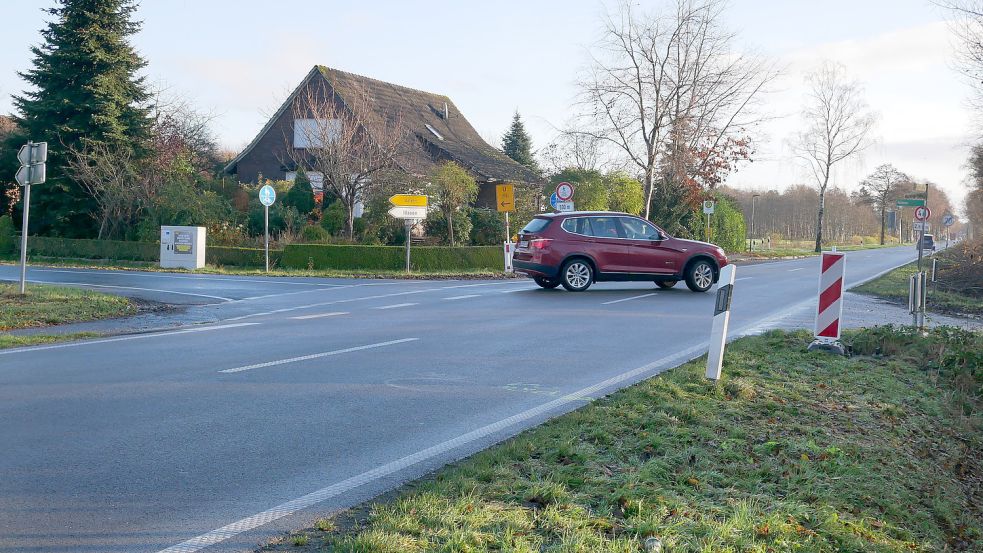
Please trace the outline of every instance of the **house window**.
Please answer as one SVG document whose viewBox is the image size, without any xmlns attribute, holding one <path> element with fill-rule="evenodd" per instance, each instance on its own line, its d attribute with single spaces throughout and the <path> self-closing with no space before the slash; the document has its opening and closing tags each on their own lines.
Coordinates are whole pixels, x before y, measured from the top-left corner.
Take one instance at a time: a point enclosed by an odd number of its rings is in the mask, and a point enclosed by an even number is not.
<svg viewBox="0 0 983 553">
<path fill-rule="evenodd" d="M 294 128 L 293 147 L 301 149 L 322 147 L 327 143 L 329 144 L 337 140 L 340 135 L 341 129 L 341 121 L 338 119 L 294 119 Z"/>
<path fill-rule="evenodd" d="M 315 172 L 311 171 L 306 173 L 307 176 L 311 184 L 312 189 L 315 194 L 322 193 L 324 188 L 323 181 L 323 174 L 319 172 Z M 295 171 L 288 171 L 285 176 L 285 180 L 292 182 L 296 180 L 297 172 Z"/>
</svg>

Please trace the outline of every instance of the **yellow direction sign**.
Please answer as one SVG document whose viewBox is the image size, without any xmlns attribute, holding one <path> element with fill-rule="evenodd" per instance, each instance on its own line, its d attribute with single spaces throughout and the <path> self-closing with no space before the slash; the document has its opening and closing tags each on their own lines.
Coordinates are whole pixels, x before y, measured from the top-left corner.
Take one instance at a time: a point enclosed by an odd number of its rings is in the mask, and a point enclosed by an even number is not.
<svg viewBox="0 0 983 553">
<path fill-rule="evenodd" d="M 515 207 L 514 192 L 514 184 L 500 184 L 496 186 L 496 200 L 497 210 L 500 212 L 509 212 L 514 211 Z"/>
<path fill-rule="evenodd" d="M 393 206 L 402 207 L 427 207 L 428 203 L 428 197 L 425 195 L 396 194 L 390 197 L 389 201 Z"/>
</svg>

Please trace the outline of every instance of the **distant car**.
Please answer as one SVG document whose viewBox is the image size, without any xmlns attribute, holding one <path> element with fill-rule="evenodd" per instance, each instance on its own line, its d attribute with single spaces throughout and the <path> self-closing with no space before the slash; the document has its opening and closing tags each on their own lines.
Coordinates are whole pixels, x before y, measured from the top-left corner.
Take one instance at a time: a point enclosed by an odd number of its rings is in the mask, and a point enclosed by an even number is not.
<svg viewBox="0 0 983 553">
<path fill-rule="evenodd" d="M 934 241 L 934 236 L 931 234 L 925 234 L 922 239 L 921 246 L 921 250 L 930 250 L 934 251 L 936 248 Z"/>
<path fill-rule="evenodd" d="M 608 212 L 568 212 L 538 215 L 521 230 L 513 261 L 515 270 L 534 279 L 539 286 L 550 289 L 561 285 L 569 291 L 582 291 L 599 281 L 650 281 L 662 288 L 672 288 L 682 279 L 693 292 L 706 292 L 718 280 L 720 269 L 729 263 L 723 250 L 712 244 L 673 237 L 647 220 L 624 213 Z"/>
</svg>

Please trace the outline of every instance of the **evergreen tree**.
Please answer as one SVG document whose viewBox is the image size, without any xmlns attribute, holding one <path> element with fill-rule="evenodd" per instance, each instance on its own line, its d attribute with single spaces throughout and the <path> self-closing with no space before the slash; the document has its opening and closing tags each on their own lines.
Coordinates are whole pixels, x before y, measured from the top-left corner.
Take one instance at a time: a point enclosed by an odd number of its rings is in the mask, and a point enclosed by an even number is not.
<svg viewBox="0 0 983 553">
<path fill-rule="evenodd" d="M 514 115 L 512 124 L 509 130 L 502 138 L 503 148 L 504 153 L 510 158 L 534 171 L 538 172 L 539 168 L 532 154 L 532 142 L 526 130 L 517 110 Z"/>
<path fill-rule="evenodd" d="M 284 199 L 284 205 L 296 208 L 303 216 L 308 217 L 314 209 L 316 205 L 312 186 L 310 181 L 303 169 L 298 169 L 294 183 L 288 191 Z"/>
<path fill-rule="evenodd" d="M 136 74 L 147 64 L 128 42 L 128 37 L 139 31 L 140 23 L 131 19 L 137 7 L 132 0 L 58 0 L 57 6 L 46 11 L 54 18 L 42 32 L 43 44 L 32 47 L 33 68 L 20 75 L 34 88 L 13 99 L 18 112 L 15 119 L 18 129 L 12 148 L 27 140 L 46 141 L 49 145 L 48 182 L 32 189 L 32 222 L 37 225 L 32 231 L 73 237 L 94 235 L 97 209 L 96 201 L 67 174 L 67 149 L 102 143 L 118 147 L 132 145 L 138 152 L 142 151 L 149 127 L 148 95 L 143 78 Z"/>
</svg>

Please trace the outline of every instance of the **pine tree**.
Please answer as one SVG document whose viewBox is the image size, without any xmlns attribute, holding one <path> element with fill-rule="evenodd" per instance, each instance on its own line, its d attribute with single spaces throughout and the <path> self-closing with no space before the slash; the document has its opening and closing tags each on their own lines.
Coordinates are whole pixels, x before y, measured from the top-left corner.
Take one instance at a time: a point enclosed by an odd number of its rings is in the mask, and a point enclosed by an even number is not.
<svg viewBox="0 0 983 553">
<path fill-rule="evenodd" d="M 532 154 L 532 141 L 525 129 L 524 125 L 517 110 L 514 115 L 512 124 L 509 130 L 502 138 L 503 148 L 504 153 L 510 158 L 532 170 L 538 172 L 539 168 Z"/>
<path fill-rule="evenodd" d="M 49 145 L 48 182 L 32 190 L 32 232 L 47 233 L 73 237 L 94 235 L 97 207 L 92 197 L 66 174 L 67 149 L 100 143 L 116 146 L 131 145 L 139 152 L 147 135 L 149 124 L 148 94 L 142 77 L 136 74 L 147 64 L 128 42 L 128 37 L 139 31 L 140 23 L 131 19 L 137 7 L 132 0 L 58 0 L 58 6 L 47 10 L 53 19 L 42 32 L 42 45 L 32 47 L 33 68 L 20 75 L 34 88 L 13 99 L 18 112 L 15 121 L 19 130 L 13 141 L 46 141 Z"/>
</svg>

